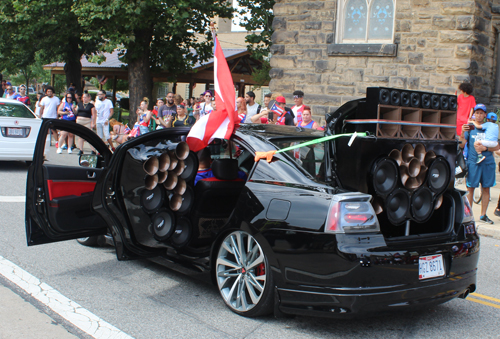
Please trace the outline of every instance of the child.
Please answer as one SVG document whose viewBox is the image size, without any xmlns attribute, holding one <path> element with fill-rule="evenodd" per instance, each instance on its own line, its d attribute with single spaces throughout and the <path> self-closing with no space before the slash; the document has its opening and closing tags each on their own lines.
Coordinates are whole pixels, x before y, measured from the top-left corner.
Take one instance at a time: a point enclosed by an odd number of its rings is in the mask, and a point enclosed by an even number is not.
<svg viewBox="0 0 500 339">
<path fill-rule="evenodd" d="M 479 140 L 483 146 L 490 147 L 496 147 L 498 144 L 498 137 L 499 133 L 498 126 L 496 123 L 497 119 L 497 115 L 493 112 L 487 113 L 487 122 L 481 125 L 481 128 L 485 130 L 485 140 Z M 482 162 L 486 157 L 480 151 L 476 153 L 478 153 L 477 162 L 478 163 Z"/>
<path fill-rule="evenodd" d="M 465 83 L 460 84 L 458 88 L 460 92 L 457 98 L 457 136 L 460 136 L 462 133 L 462 125 L 466 124 L 473 114 L 474 108 L 476 105 L 475 98 L 471 94 L 473 90 L 472 84 L 463 82 Z"/>
</svg>

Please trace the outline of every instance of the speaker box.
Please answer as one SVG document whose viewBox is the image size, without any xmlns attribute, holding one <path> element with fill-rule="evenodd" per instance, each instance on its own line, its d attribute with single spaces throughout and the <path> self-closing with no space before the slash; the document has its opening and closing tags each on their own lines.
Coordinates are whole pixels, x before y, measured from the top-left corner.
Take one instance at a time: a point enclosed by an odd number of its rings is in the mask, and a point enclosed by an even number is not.
<svg viewBox="0 0 500 339">
<path fill-rule="evenodd" d="M 420 93 L 413 92 L 410 96 L 410 102 L 411 106 L 416 108 L 420 107 L 421 103 Z"/>
<path fill-rule="evenodd" d="M 442 96 L 440 96 L 440 106 L 442 110 L 449 110 L 449 97 L 444 95 Z"/>
<path fill-rule="evenodd" d="M 177 221 L 174 232 L 170 239 L 171 243 L 176 247 L 182 247 L 186 245 L 189 241 L 191 237 L 192 233 L 192 225 L 189 219 L 185 217 L 177 218 Z"/>
<path fill-rule="evenodd" d="M 432 191 L 428 187 L 423 186 L 414 191 L 411 197 L 411 214 L 414 220 L 418 222 L 423 222 L 429 219 L 434 209 L 434 199 Z"/>
<path fill-rule="evenodd" d="M 410 93 L 405 91 L 406 92 L 401 92 L 401 106 L 407 107 L 410 106 L 411 102 L 411 98 Z"/>
<path fill-rule="evenodd" d="M 165 193 L 163 188 L 161 186 L 157 186 L 152 190 L 148 190 L 144 189 L 141 193 L 141 205 L 145 210 L 149 212 L 153 212 L 160 208 L 163 203 Z"/>
<path fill-rule="evenodd" d="M 431 98 L 431 108 L 437 110 L 441 109 L 440 108 L 440 97 L 437 95 L 432 95 Z"/>
<path fill-rule="evenodd" d="M 401 96 L 400 91 L 394 90 L 392 90 L 390 96 L 390 101 L 391 105 L 396 106 L 400 106 L 401 102 Z"/>
<path fill-rule="evenodd" d="M 173 233 L 175 229 L 175 218 L 174 214 L 170 211 L 166 210 L 163 210 L 153 215 L 152 220 L 152 229 L 155 239 L 162 241 L 169 239 Z"/>
<path fill-rule="evenodd" d="M 431 106 L 431 98 L 430 94 L 425 93 L 421 95 L 421 104 L 423 108 L 430 108 Z"/>
<path fill-rule="evenodd" d="M 407 219 L 409 215 L 410 207 L 410 196 L 408 191 L 401 188 L 396 188 L 386 199 L 385 204 L 387 216 L 391 222 L 396 225 L 403 223 Z"/>
<path fill-rule="evenodd" d="M 449 99 L 449 109 L 452 110 L 456 110 L 457 108 L 457 97 L 455 96 L 450 96 Z"/>
</svg>

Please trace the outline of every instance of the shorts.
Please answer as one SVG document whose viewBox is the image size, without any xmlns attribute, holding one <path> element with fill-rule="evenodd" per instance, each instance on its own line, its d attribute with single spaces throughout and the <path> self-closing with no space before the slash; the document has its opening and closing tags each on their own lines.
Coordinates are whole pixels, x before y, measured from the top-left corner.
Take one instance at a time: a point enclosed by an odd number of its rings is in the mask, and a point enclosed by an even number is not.
<svg viewBox="0 0 500 339">
<path fill-rule="evenodd" d="M 495 171 L 496 163 L 490 163 L 486 160 L 480 163 L 472 162 L 467 162 L 468 172 L 466 182 L 467 187 L 476 188 L 481 184 L 483 188 L 487 188 L 495 186 L 496 182 L 496 175 Z"/>
<path fill-rule="evenodd" d="M 97 123 L 96 126 L 97 134 L 101 139 L 106 140 L 110 139 L 110 137 L 109 124 L 105 125 L 104 123 Z"/>
<path fill-rule="evenodd" d="M 91 118 L 83 117 L 77 117 L 76 122 L 81 125 L 82 125 L 90 129 L 91 129 Z"/>
<path fill-rule="evenodd" d="M 141 125 L 139 127 L 140 131 L 140 135 L 141 135 L 145 134 L 149 132 L 149 128 L 145 126 Z"/>
</svg>

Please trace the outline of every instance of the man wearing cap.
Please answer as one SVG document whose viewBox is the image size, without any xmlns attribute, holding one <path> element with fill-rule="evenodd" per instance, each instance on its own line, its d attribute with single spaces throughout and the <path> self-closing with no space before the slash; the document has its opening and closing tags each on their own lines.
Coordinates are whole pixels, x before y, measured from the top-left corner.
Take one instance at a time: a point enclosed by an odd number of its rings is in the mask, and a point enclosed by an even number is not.
<svg viewBox="0 0 500 339">
<path fill-rule="evenodd" d="M 303 104 L 303 100 L 304 94 L 302 91 L 298 90 L 293 92 L 293 97 L 295 105 L 290 109 L 292 110 L 294 117 L 294 122 L 297 126 L 297 123 L 301 123 L 302 121 L 302 113 L 304 109 L 305 105 Z"/>
<path fill-rule="evenodd" d="M 276 99 L 276 105 L 279 106 L 275 109 L 271 108 L 271 110 L 274 114 L 273 119 L 268 123 L 273 123 L 279 125 L 284 125 L 295 126 L 293 117 L 291 113 L 291 109 L 286 107 L 286 99 L 282 96 L 278 96 Z"/>
<path fill-rule="evenodd" d="M 468 201 L 473 201 L 474 190 L 481 184 L 482 194 L 480 221 L 491 224 L 494 223 L 486 214 L 490 196 L 490 187 L 495 186 L 495 161 L 492 152 L 498 149 L 498 145 L 495 147 L 482 146 L 481 140 L 485 140 L 485 129 L 483 129 L 484 120 L 486 117 L 486 106 L 482 104 L 477 104 L 474 109 L 474 119 L 473 123 L 474 127 L 470 124 L 464 124 L 462 127 L 462 134 L 460 137 L 461 147 L 465 147 L 464 142 L 467 141 L 467 149 L 468 153 L 467 162 L 468 170 L 466 184 L 468 192 Z M 479 151 L 485 158 L 481 162 L 477 162 Z"/>
</svg>

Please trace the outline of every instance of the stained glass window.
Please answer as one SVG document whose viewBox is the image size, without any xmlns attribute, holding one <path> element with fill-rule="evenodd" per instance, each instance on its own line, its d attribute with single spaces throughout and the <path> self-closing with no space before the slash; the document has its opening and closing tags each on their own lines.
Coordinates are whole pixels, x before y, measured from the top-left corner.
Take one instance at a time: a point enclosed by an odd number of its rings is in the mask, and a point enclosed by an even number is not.
<svg viewBox="0 0 500 339">
<path fill-rule="evenodd" d="M 338 43 L 350 43 L 354 42 L 358 43 L 383 42 L 392 42 L 393 36 L 394 24 L 395 0 L 339 0 L 338 23 L 337 29 L 339 34 L 337 35 Z"/>
</svg>

